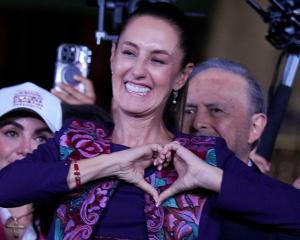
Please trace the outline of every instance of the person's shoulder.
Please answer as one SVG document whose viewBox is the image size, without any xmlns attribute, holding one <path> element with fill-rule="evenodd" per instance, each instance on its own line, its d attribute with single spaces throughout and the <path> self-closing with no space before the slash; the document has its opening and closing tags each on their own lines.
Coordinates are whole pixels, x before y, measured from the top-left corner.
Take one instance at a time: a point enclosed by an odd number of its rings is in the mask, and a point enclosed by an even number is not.
<svg viewBox="0 0 300 240">
<path fill-rule="evenodd" d="M 106 136 L 110 135 L 114 125 L 111 123 L 106 122 L 99 119 L 95 120 L 96 119 L 85 119 L 71 118 L 66 120 L 60 132 L 62 134 L 66 134 L 66 133 L 71 131 L 72 132 L 76 131 L 79 132 L 93 133 L 94 132 L 98 134 L 102 131 L 101 135 Z"/>
<path fill-rule="evenodd" d="M 64 132 L 68 129 L 73 128 L 79 128 L 87 130 L 94 127 L 99 129 L 99 128 L 103 129 L 107 134 L 112 130 L 114 125 L 111 117 L 109 113 L 102 108 L 96 105 L 87 104 L 85 105 L 73 105 L 63 104 L 62 106 L 63 110 L 64 122 L 63 126 L 60 132 Z"/>
</svg>

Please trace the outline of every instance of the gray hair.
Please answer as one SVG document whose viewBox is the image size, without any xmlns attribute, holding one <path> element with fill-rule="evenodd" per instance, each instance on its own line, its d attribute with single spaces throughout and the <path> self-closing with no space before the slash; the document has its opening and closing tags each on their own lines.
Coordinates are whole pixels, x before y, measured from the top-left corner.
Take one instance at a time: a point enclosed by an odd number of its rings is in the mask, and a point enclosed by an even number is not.
<svg viewBox="0 0 300 240">
<path fill-rule="evenodd" d="M 195 66 L 189 78 L 192 79 L 195 75 L 208 69 L 214 68 L 223 70 L 240 76 L 245 79 L 248 84 L 248 94 L 250 101 L 250 107 L 252 114 L 257 113 L 265 113 L 265 105 L 263 93 L 261 88 L 258 82 L 252 75 L 246 67 L 239 63 L 230 60 L 219 58 L 211 58 Z"/>
</svg>

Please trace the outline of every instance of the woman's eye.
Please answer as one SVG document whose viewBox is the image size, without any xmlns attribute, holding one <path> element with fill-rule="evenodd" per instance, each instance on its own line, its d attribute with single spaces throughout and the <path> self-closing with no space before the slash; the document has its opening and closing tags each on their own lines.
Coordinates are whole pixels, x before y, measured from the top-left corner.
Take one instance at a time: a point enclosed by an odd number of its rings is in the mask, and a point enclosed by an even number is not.
<svg viewBox="0 0 300 240">
<path fill-rule="evenodd" d="M 5 136 L 12 138 L 19 136 L 17 135 L 19 134 L 15 131 L 11 130 L 10 131 L 6 131 L 5 134 Z"/>
<path fill-rule="evenodd" d="M 165 61 L 160 59 L 154 58 L 153 57 L 152 62 L 160 64 L 165 64 Z"/>
<path fill-rule="evenodd" d="M 131 51 L 127 50 L 123 50 L 122 53 L 125 55 L 132 56 L 135 54 Z"/>
<path fill-rule="evenodd" d="M 39 143 L 45 143 L 46 142 L 48 138 L 44 136 L 38 136 L 37 138 L 36 136 L 36 141 Z"/>
</svg>

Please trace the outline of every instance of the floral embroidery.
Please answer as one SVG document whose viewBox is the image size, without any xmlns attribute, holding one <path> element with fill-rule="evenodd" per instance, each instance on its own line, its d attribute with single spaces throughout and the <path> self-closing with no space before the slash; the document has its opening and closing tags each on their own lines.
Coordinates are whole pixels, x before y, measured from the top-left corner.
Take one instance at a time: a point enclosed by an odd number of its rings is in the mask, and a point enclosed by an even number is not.
<svg viewBox="0 0 300 240">
<path fill-rule="evenodd" d="M 78 121 L 73 121 L 69 128 L 61 138 L 60 141 L 61 148 L 64 152 L 60 154 L 65 158 L 66 152 L 70 160 L 75 159 L 80 160 L 78 159 L 89 158 L 94 157 L 102 153 L 109 151 L 109 140 L 105 139 L 106 135 L 103 129 L 96 127 L 95 123 L 89 122 L 83 122 L 76 120 Z"/>
<path fill-rule="evenodd" d="M 160 207 L 156 207 L 153 199 L 147 194 L 145 194 L 145 203 L 146 201 L 145 213 L 147 221 L 148 233 L 148 239 L 154 239 L 178 240 L 185 239 L 198 239 L 198 233 L 202 210 L 207 198 L 198 194 L 196 195 L 186 193 L 177 195 L 166 200 Z M 213 147 L 215 143 L 214 138 L 208 137 L 183 137 L 175 139 L 176 140 L 199 156 L 202 159 L 206 161 L 208 160 L 216 163 L 215 155 Z M 178 176 L 172 165 L 167 168 L 153 174 L 146 179 L 152 185 L 160 192 L 164 191 L 166 189 L 175 181 Z"/>
<path fill-rule="evenodd" d="M 188 135 L 186 136 L 177 138 L 176 141 L 180 142 L 181 144 L 190 150 L 202 159 L 204 160 L 211 165 L 216 166 L 217 166 L 217 160 L 216 156 L 215 151 L 216 138 L 211 136 L 194 136 Z"/>
<path fill-rule="evenodd" d="M 206 198 L 188 194 L 182 194 L 172 198 L 170 198 L 166 201 L 160 207 L 156 207 L 153 198 L 146 194 L 145 195 L 145 203 L 146 201 L 145 213 L 147 221 L 148 233 L 149 239 L 198 239 L 198 230 L 201 214 Z M 176 173 L 174 170 L 164 171 L 169 173 L 170 178 L 168 178 L 166 174 L 159 174 L 162 172 L 156 172 L 146 179 L 161 192 L 172 184 L 173 180 L 172 179 Z M 158 179 L 164 177 L 164 181 Z M 162 181 L 167 185 L 161 185 Z M 159 187 L 154 183 L 160 183 Z"/>
<path fill-rule="evenodd" d="M 110 195 L 116 187 L 117 181 L 113 180 L 105 179 L 95 184 L 86 184 L 80 192 L 74 192 L 65 198 L 65 202 L 59 206 L 57 213 L 56 226 L 61 227 L 61 231 L 56 230 L 56 239 L 72 240 L 81 239 L 89 239 L 93 231 L 93 227 L 98 221 L 101 211 L 105 208 Z M 93 157 L 103 153 L 110 153 L 110 142 L 106 139 L 107 135 L 101 126 L 96 126 L 96 124 L 92 122 L 73 121 L 69 127 L 60 138 L 60 147 L 61 159 L 70 161 L 75 160 L 82 160 Z"/>
<path fill-rule="evenodd" d="M 101 214 L 118 184 L 118 180 L 107 179 L 103 179 L 94 183 L 85 185 L 80 192 L 74 192 L 65 198 L 65 201 L 59 207 L 57 211 L 57 217 L 55 221 L 55 240 L 78 240 L 91 238 L 92 233 L 95 225 L 101 216 Z M 149 240 L 194 239 L 198 239 L 198 231 L 201 215 L 206 198 L 205 196 L 195 195 L 184 193 L 171 198 L 164 202 L 162 206 L 156 207 L 154 201 L 150 195 L 145 194 L 145 210 Z M 69 127 L 60 138 L 60 149 L 61 159 L 70 161 L 75 160 L 81 160 L 110 152 L 110 143 L 107 138 L 107 134 L 102 126 L 99 126 L 92 122 L 73 121 Z M 217 163 L 214 148 L 216 140 L 212 137 L 191 137 L 188 135 L 175 139 L 199 156 L 200 158 L 212 163 Z M 164 191 L 175 181 L 178 175 L 171 165 L 169 168 L 161 171 L 157 171 L 146 179 L 149 182 L 160 192 Z"/>
</svg>

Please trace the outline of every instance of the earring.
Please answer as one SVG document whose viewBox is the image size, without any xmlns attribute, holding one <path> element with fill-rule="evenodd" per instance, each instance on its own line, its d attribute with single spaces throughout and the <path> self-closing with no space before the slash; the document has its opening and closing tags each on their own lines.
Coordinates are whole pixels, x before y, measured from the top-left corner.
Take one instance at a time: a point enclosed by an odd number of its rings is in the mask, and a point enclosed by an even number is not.
<svg viewBox="0 0 300 240">
<path fill-rule="evenodd" d="M 177 103 L 178 91 L 177 90 L 173 90 L 172 93 L 173 97 L 172 95 L 172 103 L 175 105 Z"/>
</svg>

